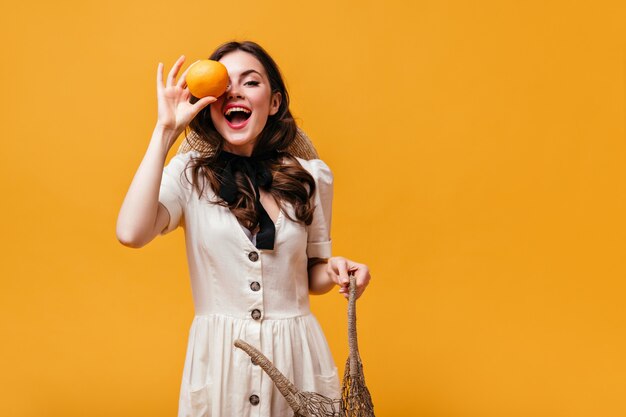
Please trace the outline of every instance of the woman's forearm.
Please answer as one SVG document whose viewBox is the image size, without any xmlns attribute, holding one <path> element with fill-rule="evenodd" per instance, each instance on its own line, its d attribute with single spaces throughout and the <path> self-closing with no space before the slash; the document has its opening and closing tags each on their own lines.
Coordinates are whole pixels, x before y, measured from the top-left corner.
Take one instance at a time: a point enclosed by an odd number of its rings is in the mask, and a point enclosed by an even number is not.
<svg viewBox="0 0 626 417">
<path fill-rule="evenodd" d="M 118 216 L 116 230 L 118 240 L 125 245 L 133 247 L 141 247 L 150 241 L 156 236 L 155 231 L 158 209 L 158 199 L 164 164 L 170 145 L 176 138 L 172 136 L 176 133 L 156 125 L 145 155 L 133 179 L 122 205 Z"/>
<path fill-rule="evenodd" d="M 308 276 L 309 278 L 309 294 L 320 295 L 328 292 L 336 285 L 327 271 L 327 264 L 325 259 L 316 258 L 309 260 Z"/>
</svg>

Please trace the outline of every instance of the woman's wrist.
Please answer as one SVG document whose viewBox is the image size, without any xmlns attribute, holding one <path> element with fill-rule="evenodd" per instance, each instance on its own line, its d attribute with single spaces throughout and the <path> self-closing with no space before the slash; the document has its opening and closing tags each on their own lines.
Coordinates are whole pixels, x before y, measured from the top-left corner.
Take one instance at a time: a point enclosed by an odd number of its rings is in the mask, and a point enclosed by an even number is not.
<svg viewBox="0 0 626 417">
<path fill-rule="evenodd" d="M 162 125 L 157 122 L 153 131 L 151 142 L 163 147 L 166 153 L 168 152 L 176 141 L 178 137 L 182 132 L 176 130 L 166 126 Z"/>
</svg>

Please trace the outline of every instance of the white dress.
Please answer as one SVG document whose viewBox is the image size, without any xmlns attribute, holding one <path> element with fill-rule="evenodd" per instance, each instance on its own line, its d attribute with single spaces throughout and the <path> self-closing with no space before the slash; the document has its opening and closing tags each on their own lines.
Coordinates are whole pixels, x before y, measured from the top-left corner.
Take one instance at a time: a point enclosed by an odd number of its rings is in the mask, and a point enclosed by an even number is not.
<svg viewBox="0 0 626 417">
<path fill-rule="evenodd" d="M 178 417 L 272 416 L 293 416 L 293 412 L 268 376 L 242 351 L 234 347 L 233 342 L 239 338 L 260 349 L 296 386 L 305 391 L 312 391 L 334 398 L 341 397 L 337 369 L 321 327 L 309 308 L 307 260 L 313 257 L 331 257 L 330 227 L 333 190 L 333 176 L 328 166 L 321 160 L 297 160 L 315 179 L 317 190 L 314 195 L 315 208 L 313 222 L 308 226 L 291 221 L 281 211 L 277 219 L 274 250 L 260 250 L 253 245 L 254 236 L 248 235 L 228 208 L 208 203 L 218 199 L 207 182 L 201 199 L 182 173 L 193 152 L 177 154 L 164 169 L 159 198 L 170 214 L 170 222 L 162 234 L 168 233 L 180 226 L 184 228 L 195 315 L 191 324 L 181 384 Z M 292 205 L 286 202 L 286 210 L 295 219 Z M 191 172 L 187 169 L 187 176 L 191 181 Z"/>
</svg>

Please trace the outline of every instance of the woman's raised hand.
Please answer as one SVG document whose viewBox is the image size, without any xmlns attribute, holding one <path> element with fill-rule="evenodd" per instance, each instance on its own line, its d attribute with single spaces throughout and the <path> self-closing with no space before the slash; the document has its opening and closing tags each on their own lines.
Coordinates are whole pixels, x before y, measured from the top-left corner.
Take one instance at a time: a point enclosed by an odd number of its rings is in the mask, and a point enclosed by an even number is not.
<svg viewBox="0 0 626 417">
<path fill-rule="evenodd" d="M 186 84 L 185 77 L 189 68 L 175 81 L 179 71 L 183 64 L 185 59 L 183 54 L 176 62 L 169 72 L 167 79 L 164 84 L 163 77 L 163 63 L 158 63 L 157 76 L 158 118 L 157 125 L 174 133 L 173 137 L 176 138 L 187 126 L 196 115 L 205 107 L 217 99 L 214 97 L 210 96 L 199 99 L 196 103 L 192 104 L 189 101 L 191 94 Z"/>
<path fill-rule="evenodd" d="M 364 264 L 358 263 L 343 257 L 330 257 L 327 263 L 327 272 L 334 282 L 341 287 L 339 291 L 345 298 L 349 298 L 349 288 L 350 282 L 349 275 L 354 275 L 356 279 L 356 283 L 357 287 L 356 296 L 358 298 L 362 295 L 371 279 L 369 268 Z"/>
</svg>

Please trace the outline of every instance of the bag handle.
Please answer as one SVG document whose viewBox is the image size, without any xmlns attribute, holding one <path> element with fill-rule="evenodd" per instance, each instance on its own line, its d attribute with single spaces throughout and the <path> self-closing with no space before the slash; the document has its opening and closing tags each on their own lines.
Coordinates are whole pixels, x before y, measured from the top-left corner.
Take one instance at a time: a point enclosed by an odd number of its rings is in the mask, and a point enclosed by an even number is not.
<svg viewBox="0 0 626 417">
<path fill-rule="evenodd" d="M 355 379 L 358 375 L 359 371 L 360 358 L 358 348 L 356 324 L 356 292 L 357 288 L 355 276 L 351 274 L 350 277 L 349 298 L 348 313 L 348 333 L 349 345 L 350 367 L 350 376 Z"/>
</svg>

